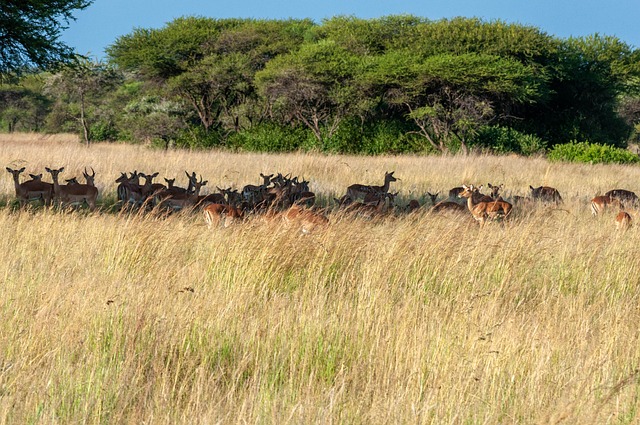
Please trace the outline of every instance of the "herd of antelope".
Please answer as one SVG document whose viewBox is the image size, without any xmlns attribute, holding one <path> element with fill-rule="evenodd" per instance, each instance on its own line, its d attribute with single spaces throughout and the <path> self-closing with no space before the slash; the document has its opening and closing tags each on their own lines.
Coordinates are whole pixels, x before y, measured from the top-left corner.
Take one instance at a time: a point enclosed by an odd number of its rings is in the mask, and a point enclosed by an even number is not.
<svg viewBox="0 0 640 425">
<path fill-rule="evenodd" d="M 200 191 L 208 182 L 194 172 L 185 172 L 188 180 L 187 188 L 175 186 L 175 179 L 164 178 L 166 184 L 152 182 L 159 173 L 147 174 L 135 171 L 122 174 L 116 180 L 118 201 L 122 208 L 157 209 L 172 211 L 201 209 L 208 227 L 227 226 L 253 215 L 268 220 L 280 219 L 300 224 L 302 231 L 306 233 L 319 226 L 326 226 L 329 222 L 326 214 L 327 210 L 315 207 L 316 196 L 309 188 L 309 181 L 280 174 L 260 174 L 263 183 L 243 186 L 242 190 L 216 187 L 218 192 L 200 196 Z M 431 202 L 430 212 L 437 213 L 449 212 L 469 214 L 482 226 L 488 221 L 503 220 L 510 216 L 514 205 L 531 202 L 538 202 L 557 205 L 564 202 L 557 189 L 545 186 L 531 187 L 529 197 L 513 196 L 507 201 L 499 194 L 505 185 L 493 185 L 489 183 L 490 195 L 481 194 L 482 186 L 464 185 L 450 189 L 448 198 L 437 202 L 438 193 L 425 192 Z M 46 207 L 55 202 L 62 206 L 77 206 L 86 204 L 91 211 L 95 209 L 98 196 L 93 167 L 90 174 L 85 167 L 83 174 L 86 183 L 81 183 L 75 178 L 66 179 L 66 184 L 60 184 L 59 179 L 64 167 L 58 169 L 44 168 L 51 176 L 52 183 L 42 181 L 43 174 L 30 174 L 31 179 L 20 183 L 20 175 L 26 168 L 16 170 L 6 167 L 7 171 L 12 174 L 17 199 L 21 207 L 32 201 L 42 201 Z M 380 217 L 402 211 L 410 213 L 424 208 L 417 199 L 411 199 L 404 208 L 396 204 L 397 193 L 390 192 L 390 184 L 398 180 L 392 172 L 386 172 L 382 186 L 354 184 L 347 187 L 345 195 L 335 200 L 337 209 L 346 214 L 368 218 Z M 590 200 L 591 213 L 596 216 L 610 209 L 619 210 L 614 223 L 619 230 L 631 227 L 632 217 L 625 209 L 625 205 L 638 206 L 638 197 L 631 190 L 615 189 Z"/>
</svg>

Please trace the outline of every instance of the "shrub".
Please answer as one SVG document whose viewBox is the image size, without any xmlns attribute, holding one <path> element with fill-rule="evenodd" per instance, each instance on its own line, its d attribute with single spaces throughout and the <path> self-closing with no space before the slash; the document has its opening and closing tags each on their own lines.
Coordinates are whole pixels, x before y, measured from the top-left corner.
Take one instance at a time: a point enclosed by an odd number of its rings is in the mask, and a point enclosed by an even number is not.
<svg viewBox="0 0 640 425">
<path fill-rule="evenodd" d="M 472 145 L 486 148 L 495 153 L 518 153 L 526 156 L 543 152 L 546 148 L 546 142 L 535 135 L 522 133 L 514 129 L 508 127 L 494 126 L 487 126 L 480 129 L 477 135 L 473 140 Z"/>
<path fill-rule="evenodd" d="M 607 145 L 602 145 L 594 143 L 572 141 L 571 143 L 555 145 L 548 154 L 548 158 L 553 161 L 561 161 L 591 163 L 614 163 L 625 164 L 636 163 L 640 161 L 639 156 L 625 149 L 615 147 Z"/>
<path fill-rule="evenodd" d="M 229 135 L 226 144 L 228 147 L 241 149 L 249 151 L 272 152 L 279 152 L 294 151 L 301 148 L 308 136 L 304 128 L 294 128 L 286 126 L 282 126 L 272 123 L 265 123 L 267 124 L 257 125 L 247 130 Z"/>
</svg>

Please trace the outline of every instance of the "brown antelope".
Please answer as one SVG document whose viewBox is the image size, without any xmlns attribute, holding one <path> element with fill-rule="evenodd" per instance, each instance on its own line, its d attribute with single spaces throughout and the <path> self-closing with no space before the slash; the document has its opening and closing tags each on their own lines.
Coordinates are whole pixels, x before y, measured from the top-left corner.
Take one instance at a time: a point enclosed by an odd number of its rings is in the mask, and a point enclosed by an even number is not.
<svg viewBox="0 0 640 425">
<path fill-rule="evenodd" d="M 628 213 L 624 211 L 620 211 L 617 215 L 615 219 L 615 223 L 617 231 L 618 230 L 626 230 L 630 228 L 631 227 L 632 219 L 629 213 Z"/>
<path fill-rule="evenodd" d="M 91 167 L 92 173 L 93 174 L 89 174 L 86 168 L 86 166 L 83 172 L 83 175 L 86 181 L 86 184 L 95 187 L 95 176 L 96 174 L 94 169 L 92 168 Z"/>
<path fill-rule="evenodd" d="M 466 211 L 467 207 L 459 203 L 451 201 L 443 200 L 434 205 L 430 210 L 430 212 L 437 213 L 442 213 L 447 212 L 458 213 Z"/>
<path fill-rule="evenodd" d="M 58 181 L 59 174 L 64 171 L 64 166 L 57 170 L 46 167 L 45 170 L 51 174 L 53 182 L 55 196 L 60 202 L 61 206 L 68 205 L 82 205 L 85 201 L 88 205 L 90 210 L 94 210 L 96 206 L 96 202 L 98 194 L 98 190 L 95 186 L 91 186 L 86 184 L 82 184 L 60 185 Z"/>
<path fill-rule="evenodd" d="M 243 219 L 243 211 L 240 209 L 231 205 L 211 203 L 206 205 L 203 209 L 204 218 L 209 228 L 217 226 L 222 222 L 224 227 L 228 227 L 232 224 Z"/>
<path fill-rule="evenodd" d="M 505 218 L 508 216 L 512 209 L 512 205 L 505 201 L 496 200 L 490 201 L 479 201 L 474 200 L 474 193 L 479 190 L 472 185 L 468 186 L 463 185 L 464 191 L 458 195 L 461 197 L 467 198 L 467 206 L 476 221 L 483 225 L 488 217 L 490 219 L 495 219 L 500 217 Z"/>
<path fill-rule="evenodd" d="M 409 213 L 412 213 L 420 209 L 421 206 L 418 200 L 414 199 L 411 199 L 406 207 L 406 211 Z"/>
<path fill-rule="evenodd" d="M 398 194 L 397 192 L 394 194 L 390 193 L 386 193 L 385 196 L 380 197 L 377 204 L 366 204 L 362 202 L 352 202 L 346 205 L 344 209 L 345 213 L 369 219 L 386 214 L 388 212 L 393 208 L 395 199 Z M 389 203 L 387 206 L 387 199 L 389 199 Z"/>
<path fill-rule="evenodd" d="M 613 199 L 609 196 L 595 196 L 591 201 L 591 210 L 593 215 L 596 216 L 603 213 L 608 209 L 612 207 L 616 207 L 620 210 L 624 209 L 623 204 L 617 199 Z"/>
<path fill-rule="evenodd" d="M 187 193 L 187 189 L 181 187 L 175 186 L 175 178 L 171 179 L 164 178 L 164 179 L 167 184 L 167 185 L 166 189 L 168 193 L 175 194 L 185 194 Z"/>
<path fill-rule="evenodd" d="M 263 201 L 266 191 L 267 187 L 271 184 L 271 179 L 275 176 L 272 174 L 266 175 L 260 172 L 260 176 L 263 180 L 263 183 L 260 185 L 251 185 L 251 184 L 244 186 L 241 192 L 244 199 L 250 204 L 255 205 Z"/>
<path fill-rule="evenodd" d="M 399 180 L 393 176 L 394 172 L 385 172 L 384 183 L 382 186 L 374 186 L 358 184 L 354 184 L 348 187 L 346 195 L 354 200 L 372 193 L 376 194 L 381 193 L 388 193 L 390 187 L 390 183 Z"/>
<path fill-rule="evenodd" d="M 137 206 L 142 205 L 145 199 L 142 191 L 142 187 L 139 183 L 139 175 L 136 170 L 129 176 L 125 173 L 121 173 L 121 176 L 114 181 L 119 184 L 117 188 L 118 201 L 125 204 L 131 204 Z"/>
<path fill-rule="evenodd" d="M 639 203 L 639 199 L 637 195 L 633 192 L 628 190 L 620 189 L 615 189 L 609 191 L 604 194 L 604 196 L 607 196 L 612 199 L 618 199 L 619 201 L 629 205 L 636 205 Z"/>
<path fill-rule="evenodd" d="M 500 192 L 504 187 L 504 184 L 497 185 L 493 185 L 489 182 L 487 185 L 491 191 L 489 196 L 495 200 L 500 199 L 501 199 Z"/>
<path fill-rule="evenodd" d="M 290 224 L 300 224 L 302 233 L 307 234 L 320 227 L 326 227 L 329 223 L 328 218 L 322 214 L 303 207 L 299 205 L 294 205 L 281 214 L 285 223 Z"/>
<path fill-rule="evenodd" d="M 159 191 L 154 196 L 154 206 L 163 205 L 168 207 L 175 211 L 196 206 L 199 200 L 199 193 L 202 187 L 206 185 L 209 181 L 203 181 L 202 176 L 200 176 L 200 181 L 195 180 L 193 194 L 189 194 L 166 196 L 165 191 Z"/>
<path fill-rule="evenodd" d="M 558 204 L 563 202 L 563 201 L 557 189 L 550 187 L 546 186 L 542 186 L 535 188 L 530 185 L 531 195 L 532 199 L 544 202 Z"/>
<path fill-rule="evenodd" d="M 155 194 L 166 189 L 164 185 L 160 183 L 153 183 L 153 179 L 158 176 L 158 172 L 151 174 L 147 174 L 140 172 L 139 176 L 143 178 L 145 181 L 141 188 L 142 194 L 145 199 L 153 197 Z"/>
<path fill-rule="evenodd" d="M 16 196 L 22 208 L 27 203 L 34 200 L 42 200 L 46 206 L 50 205 L 54 192 L 54 186 L 50 183 L 43 182 L 39 179 L 34 179 L 20 183 L 19 180 L 19 175 L 26 169 L 23 167 L 18 170 L 14 170 L 6 166 L 7 171 L 12 174 L 16 193 Z"/>
<path fill-rule="evenodd" d="M 455 199 L 459 198 L 459 194 L 463 192 L 465 188 L 461 187 L 455 187 L 451 189 L 450 188 L 448 195 L 450 199 Z"/>
</svg>

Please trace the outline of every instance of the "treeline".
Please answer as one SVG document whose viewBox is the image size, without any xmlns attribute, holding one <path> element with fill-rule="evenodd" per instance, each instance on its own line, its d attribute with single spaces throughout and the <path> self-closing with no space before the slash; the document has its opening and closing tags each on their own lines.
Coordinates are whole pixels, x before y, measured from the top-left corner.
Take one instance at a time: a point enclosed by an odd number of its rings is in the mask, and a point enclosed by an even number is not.
<svg viewBox="0 0 640 425">
<path fill-rule="evenodd" d="M 453 152 L 477 149 L 525 154 L 538 153 L 559 144 L 583 142 L 623 147 L 636 139 L 640 125 L 640 51 L 611 36 L 594 35 L 582 38 L 559 39 L 531 26 L 461 18 L 434 21 L 405 15 L 365 20 L 352 17 L 336 17 L 317 24 L 310 20 L 213 19 L 200 17 L 179 18 L 158 29 L 139 29 L 119 38 L 107 50 L 108 58 L 103 64 L 80 59 L 75 66 L 60 70 L 33 72 L 0 86 L 0 126 L 4 131 L 79 132 L 85 142 L 111 140 L 152 143 L 164 147 L 225 147 L 250 150 L 283 151 L 302 149 L 347 153 Z"/>
</svg>

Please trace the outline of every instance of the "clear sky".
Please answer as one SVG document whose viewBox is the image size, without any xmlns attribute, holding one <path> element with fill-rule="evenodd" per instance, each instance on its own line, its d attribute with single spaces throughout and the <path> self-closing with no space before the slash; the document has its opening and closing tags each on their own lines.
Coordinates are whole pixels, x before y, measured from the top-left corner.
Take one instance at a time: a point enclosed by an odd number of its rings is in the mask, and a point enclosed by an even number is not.
<svg viewBox="0 0 640 425">
<path fill-rule="evenodd" d="M 590 35 L 596 33 L 615 36 L 635 48 L 640 48 L 640 0 L 317 0 L 313 1 L 295 0 L 97 0 L 85 10 L 75 13 L 77 20 L 71 22 L 61 39 L 82 54 L 101 59 L 105 56 L 104 49 L 120 36 L 131 33 L 134 28 L 160 28 L 177 17 L 186 16 L 201 16 L 215 18 L 244 18 L 267 19 L 309 18 L 320 24 L 323 19 L 341 15 L 347 15 L 365 19 L 391 15 L 408 14 L 433 20 L 456 17 L 477 17 L 488 21 L 498 19 L 508 22 L 534 26 L 549 34 L 562 38 Z"/>
</svg>

